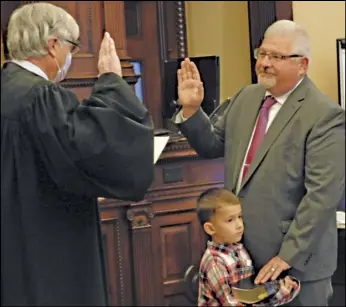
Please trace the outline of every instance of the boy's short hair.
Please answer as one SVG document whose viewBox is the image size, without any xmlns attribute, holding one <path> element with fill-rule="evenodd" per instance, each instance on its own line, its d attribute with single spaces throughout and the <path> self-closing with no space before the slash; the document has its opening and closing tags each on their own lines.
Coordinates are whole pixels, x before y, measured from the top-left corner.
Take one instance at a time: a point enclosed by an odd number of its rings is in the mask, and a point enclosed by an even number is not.
<svg viewBox="0 0 346 307">
<path fill-rule="evenodd" d="M 200 223 L 203 227 L 204 223 L 208 222 L 215 213 L 216 209 L 222 205 L 239 205 L 240 201 L 238 197 L 230 191 L 224 188 L 212 188 L 205 191 L 198 197 L 197 202 L 197 213 Z"/>
</svg>

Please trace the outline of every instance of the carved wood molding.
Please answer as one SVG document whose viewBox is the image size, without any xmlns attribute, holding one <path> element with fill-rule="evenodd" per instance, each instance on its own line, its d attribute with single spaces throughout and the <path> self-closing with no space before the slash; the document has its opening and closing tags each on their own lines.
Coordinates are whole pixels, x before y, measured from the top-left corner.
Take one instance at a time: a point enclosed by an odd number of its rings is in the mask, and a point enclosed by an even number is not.
<svg viewBox="0 0 346 307">
<path fill-rule="evenodd" d="M 193 197 L 199 195 L 201 191 L 214 187 L 219 186 L 223 186 L 225 182 L 221 181 L 216 181 L 218 182 L 214 182 L 202 184 L 195 184 L 191 185 L 185 184 L 183 186 L 179 186 L 163 188 L 162 187 L 156 190 L 150 190 L 146 198 L 151 201 L 160 200 L 176 199 L 178 194 L 180 198 Z"/>
<path fill-rule="evenodd" d="M 138 229 L 151 227 L 151 220 L 154 216 L 154 212 L 153 214 L 151 207 L 142 207 L 138 206 L 140 207 L 131 208 L 127 210 L 126 214 L 127 218 L 131 223 L 132 229 Z"/>
<path fill-rule="evenodd" d="M 202 159 L 197 153 L 190 145 L 185 137 L 182 137 L 174 141 L 170 142 L 169 142 L 161 155 L 157 163 L 158 165 L 173 159 L 175 160 L 180 159 L 184 159 L 189 161 L 194 160 L 198 160 Z"/>
<path fill-rule="evenodd" d="M 66 79 L 64 80 L 60 83 L 63 87 L 68 88 L 77 88 L 90 87 L 94 86 L 95 82 L 96 82 L 97 78 L 82 78 L 78 79 Z"/>
<path fill-rule="evenodd" d="M 210 183 L 200 184 L 193 184 L 191 185 L 185 184 L 182 186 L 169 186 L 165 188 L 160 187 L 160 188 L 149 190 L 146 196 L 146 200 L 151 202 L 158 201 L 177 199 L 177 194 L 182 199 L 186 198 L 195 197 L 199 195 L 203 191 L 210 188 L 217 187 L 223 187 L 224 183 L 223 181 L 215 181 Z M 134 208 L 132 203 L 118 200 L 114 199 L 105 199 L 99 200 L 102 211 L 110 210 L 113 208 L 117 208 L 124 207 L 128 208 L 126 213 L 127 219 L 131 222 L 133 230 L 134 228 L 151 227 L 150 221 L 155 215 L 150 207 L 147 207 L 147 204 L 140 203 L 136 203 Z M 136 217 L 141 220 L 143 215 L 146 221 L 134 221 Z M 148 222 L 148 225 L 141 225 L 145 222 Z"/>
<path fill-rule="evenodd" d="M 188 51 L 186 29 L 185 6 L 185 1 L 157 1 L 158 19 L 158 23 L 159 27 L 158 31 L 159 35 L 160 51 L 162 62 L 167 60 L 188 57 Z"/>
<path fill-rule="evenodd" d="M 185 1 L 175 1 L 176 25 L 176 30 L 178 49 L 178 58 L 183 58 L 188 56 L 187 38 L 186 33 L 185 11 Z"/>
<path fill-rule="evenodd" d="M 68 88 L 78 88 L 93 87 L 95 83 L 97 80 L 97 78 L 80 78 L 78 79 L 66 79 L 64 80 L 60 83 L 63 87 Z M 123 74 L 123 78 L 128 84 L 132 85 L 136 84 L 137 81 L 139 76 L 135 75 L 131 75 L 131 73 L 130 72 L 127 76 Z"/>
<path fill-rule="evenodd" d="M 124 287 L 125 289 L 124 280 L 124 273 L 123 262 L 122 249 L 123 243 L 121 240 L 121 235 L 119 219 L 117 218 L 110 218 L 106 219 L 102 219 L 102 225 L 103 229 L 104 229 L 110 226 L 115 233 L 116 241 L 117 252 L 116 255 L 117 260 L 116 262 L 118 266 L 118 273 L 117 277 L 119 282 L 120 290 L 119 288 L 121 306 L 125 306 L 125 300 Z"/>
<path fill-rule="evenodd" d="M 174 152 L 178 151 L 187 150 L 191 149 L 191 148 L 186 138 L 184 137 L 182 137 L 176 141 L 169 142 L 166 148 L 165 149 L 166 152 Z"/>
<path fill-rule="evenodd" d="M 143 207 L 139 208 L 130 208 L 127 213 L 128 220 L 132 221 L 132 232 L 131 236 L 132 248 L 132 260 L 134 288 L 133 287 L 134 306 L 154 306 L 156 300 L 157 302 L 156 290 L 159 285 L 158 281 L 155 277 L 156 266 L 155 259 L 153 256 L 153 231 L 151 228 L 150 221 L 154 215 L 150 207 Z"/>
<path fill-rule="evenodd" d="M 185 140 L 181 140 L 183 141 L 180 141 L 168 143 L 166 147 L 160 157 L 157 163 L 160 164 L 168 160 L 173 159 L 183 158 L 188 159 L 199 159 L 199 157 L 194 149 L 192 149 L 188 142 Z"/>
<path fill-rule="evenodd" d="M 135 74 L 133 65 L 130 61 L 130 58 L 128 57 L 123 57 L 121 58 L 120 58 L 122 70 L 123 79 L 129 84 L 131 85 L 135 85 L 140 77 L 140 75 L 137 75 Z"/>
<path fill-rule="evenodd" d="M 158 21 L 158 25 L 159 43 L 160 47 L 159 49 L 161 57 L 160 65 L 162 66 L 163 65 L 163 61 L 167 60 L 169 57 L 169 53 L 172 52 L 172 48 L 169 47 L 167 33 L 167 24 L 165 13 L 165 5 L 163 1 L 157 1 Z"/>
</svg>

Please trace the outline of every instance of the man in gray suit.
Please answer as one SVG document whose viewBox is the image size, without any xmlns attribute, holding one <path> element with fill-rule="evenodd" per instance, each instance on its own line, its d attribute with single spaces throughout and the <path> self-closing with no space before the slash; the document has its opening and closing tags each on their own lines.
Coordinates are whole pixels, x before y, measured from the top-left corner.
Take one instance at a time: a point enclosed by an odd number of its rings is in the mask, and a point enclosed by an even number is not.
<svg viewBox="0 0 346 307">
<path fill-rule="evenodd" d="M 281 20 L 268 27 L 262 45 L 255 51 L 258 84 L 246 86 L 225 102 L 224 101 L 209 119 L 200 107 L 204 95 L 203 86 L 197 68 L 188 58 L 184 60 L 178 72 L 178 83 L 179 103 L 183 108 L 173 116 L 173 120 L 187 138 L 191 146 L 202 156 L 206 158 L 225 157 L 225 186 L 237 194 L 242 202 L 245 226 L 244 243 L 251 255 L 258 273 L 256 283 L 262 283 L 286 273 L 291 274 L 302 281 L 301 293 L 290 305 L 295 306 L 328 306 L 328 300 L 332 294 L 331 277 L 336 268 L 337 258 L 337 243 L 336 210 L 344 192 L 345 176 L 345 114 L 342 108 L 319 91 L 307 76 L 310 57 L 310 44 L 307 32 L 292 21 Z"/>
</svg>

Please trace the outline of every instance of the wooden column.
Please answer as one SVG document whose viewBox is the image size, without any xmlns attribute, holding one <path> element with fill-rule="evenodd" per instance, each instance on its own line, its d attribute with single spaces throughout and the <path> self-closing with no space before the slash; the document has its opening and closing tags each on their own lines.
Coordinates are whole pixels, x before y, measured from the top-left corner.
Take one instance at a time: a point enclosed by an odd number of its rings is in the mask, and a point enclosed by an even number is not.
<svg viewBox="0 0 346 307">
<path fill-rule="evenodd" d="M 130 84 L 133 85 L 137 83 L 139 76 L 136 76 L 134 72 L 133 66 L 130 61 L 130 57 L 128 55 L 126 45 L 126 31 L 125 18 L 124 1 L 103 1 L 104 12 L 105 28 L 115 40 L 116 48 L 119 56 L 121 60 L 122 70 L 124 79 Z"/>
<path fill-rule="evenodd" d="M 132 254 L 134 281 L 134 290 L 135 300 L 134 304 L 137 306 L 154 306 L 158 304 L 158 295 L 157 290 L 159 285 L 158 280 L 154 278 L 155 272 L 152 236 L 151 220 L 154 216 L 150 203 L 146 202 L 143 204 L 137 204 L 133 207 L 127 210 L 127 218 L 131 224 L 132 244 Z"/>
</svg>

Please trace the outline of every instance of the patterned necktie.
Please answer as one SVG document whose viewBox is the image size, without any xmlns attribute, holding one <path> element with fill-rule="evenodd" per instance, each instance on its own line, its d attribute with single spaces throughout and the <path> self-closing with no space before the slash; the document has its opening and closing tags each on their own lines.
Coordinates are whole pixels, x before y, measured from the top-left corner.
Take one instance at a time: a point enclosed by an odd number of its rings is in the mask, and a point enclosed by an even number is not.
<svg viewBox="0 0 346 307">
<path fill-rule="evenodd" d="M 242 180 L 244 180 L 246 174 L 255 154 L 263 140 L 264 136 L 266 132 L 266 128 L 268 123 L 269 113 L 270 108 L 277 102 L 274 97 L 270 96 L 267 96 L 264 101 L 261 107 L 254 134 L 251 143 L 246 159 L 246 161 L 243 169 Z"/>
</svg>

